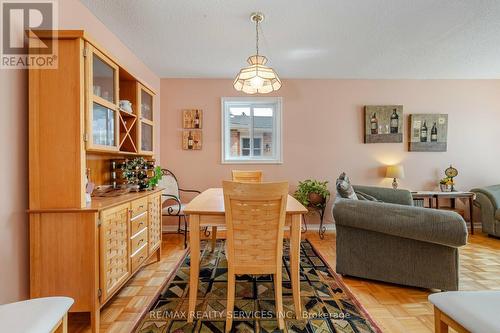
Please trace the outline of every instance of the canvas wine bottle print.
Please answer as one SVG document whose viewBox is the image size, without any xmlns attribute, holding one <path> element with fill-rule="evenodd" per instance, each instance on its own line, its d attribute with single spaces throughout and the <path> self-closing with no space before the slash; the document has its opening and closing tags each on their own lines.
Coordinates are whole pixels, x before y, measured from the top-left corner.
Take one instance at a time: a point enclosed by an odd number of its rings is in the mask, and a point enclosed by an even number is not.
<svg viewBox="0 0 500 333">
<path fill-rule="evenodd" d="M 184 109 L 186 110 L 182 110 L 182 116 L 183 128 L 186 129 L 200 129 L 202 128 L 202 124 L 203 110 L 197 109 Z"/>
<path fill-rule="evenodd" d="M 185 150 L 201 150 L 202 146 L 202 134 L 201 130 L 184 130 L 183 133 L 182 144 L 182 148 Z"/>
<path fill-rule="evenodd" d="M 365 143 L 399 143 L 403 142 L 403 105 L 388 105 L 386 106 L 365 106 Z"/>
<path fill-rule="evenodd" d="M 411 130 L 409 146 L 409 151 L 418 152 L 447 152 L 447 146 L 448 116 L 447 114 L 412 114 L 410 117 Z"/>
</svg>

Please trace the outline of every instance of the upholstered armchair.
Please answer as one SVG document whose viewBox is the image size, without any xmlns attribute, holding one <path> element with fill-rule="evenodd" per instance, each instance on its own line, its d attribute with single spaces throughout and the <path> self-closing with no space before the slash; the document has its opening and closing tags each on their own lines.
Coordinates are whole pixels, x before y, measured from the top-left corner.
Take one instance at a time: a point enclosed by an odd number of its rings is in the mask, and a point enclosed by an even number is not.
<svg viewBox="0 0 500 333">
<path fill-rule="evenodd" d="M 483 232 L 496 237 L 500 237 L 500 185 L 494 185 L 492 186 L 472 189 L 471 191 L 476 194 L 475 205 L 480 208 L 481 212 L 481 218 L 482 228 Z"/>
</svg>

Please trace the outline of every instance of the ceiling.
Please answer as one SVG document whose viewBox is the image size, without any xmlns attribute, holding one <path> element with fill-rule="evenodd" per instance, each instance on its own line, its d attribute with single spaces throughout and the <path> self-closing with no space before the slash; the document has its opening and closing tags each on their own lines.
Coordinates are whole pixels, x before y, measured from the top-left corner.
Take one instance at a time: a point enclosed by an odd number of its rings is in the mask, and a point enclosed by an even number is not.
<svg viewBox="0 0 500 333">
<path fill-rule="evenodd" d="M 233 78 L 242 66 L 246 65 L 246 58 L 255 53 L 255 28 L 249 19 L 251 11 L 262 11 L 267 17 L 262 24 L 261 53 L 269 58 L 269 64 L 284 78 L 425 79 L 466 79 L 483 78 L 500 79 L 500 0 L 494 0 L 141 0 L 81 0 L 90 10 L 160 77 L 189 78 Z"/>
</svg>

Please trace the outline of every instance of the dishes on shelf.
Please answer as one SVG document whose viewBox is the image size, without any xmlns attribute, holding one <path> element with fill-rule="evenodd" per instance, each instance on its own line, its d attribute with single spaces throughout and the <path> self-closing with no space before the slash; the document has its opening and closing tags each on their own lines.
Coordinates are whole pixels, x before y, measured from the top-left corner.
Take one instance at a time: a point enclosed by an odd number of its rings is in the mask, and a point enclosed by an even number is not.
<svg viewBox="0 0 500 333">
<path fill-rule="evenodd" d="M 124 112 L 132 113 L 132 103 L 128 100 L 120 100 L 119 102 L 119 106 L 121 110 L 126 111 Z"/>
</svg>

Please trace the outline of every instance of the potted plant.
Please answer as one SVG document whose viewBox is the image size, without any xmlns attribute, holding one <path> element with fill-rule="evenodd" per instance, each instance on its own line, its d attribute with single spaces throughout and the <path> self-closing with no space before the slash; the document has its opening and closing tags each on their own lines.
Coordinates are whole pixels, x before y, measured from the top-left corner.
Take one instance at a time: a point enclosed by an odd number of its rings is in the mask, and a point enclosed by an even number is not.
<svg viewBox="0 0 500 333">
<path fill-rule="evenodd" d="M 454 183 L 453 179 L 449 177 L 446 177 L 440 180 L 440 188 L 442 192 L 451 192 L 453 188 L 454 184 Z"/>
<path fill-rule="evenodd" d="M 299 182 L 298 186 L 294 194 L 294 197 L 305 206 L 309 206 L 324 207 L 330 195 L 330 193 L 327 187 L 328 181 L 321 181 L 308 179 L 303 181 Z"/>
<path fill-rule="evenodd" d="M 156 166 L 154 170 L 154 175 L 150 178 L 149 179 L 149 187 L 153 189 L 157 186 L 159 182 L 162 179 L 163 175 L 162 170 L 160 166 Z"/>
</svg>

